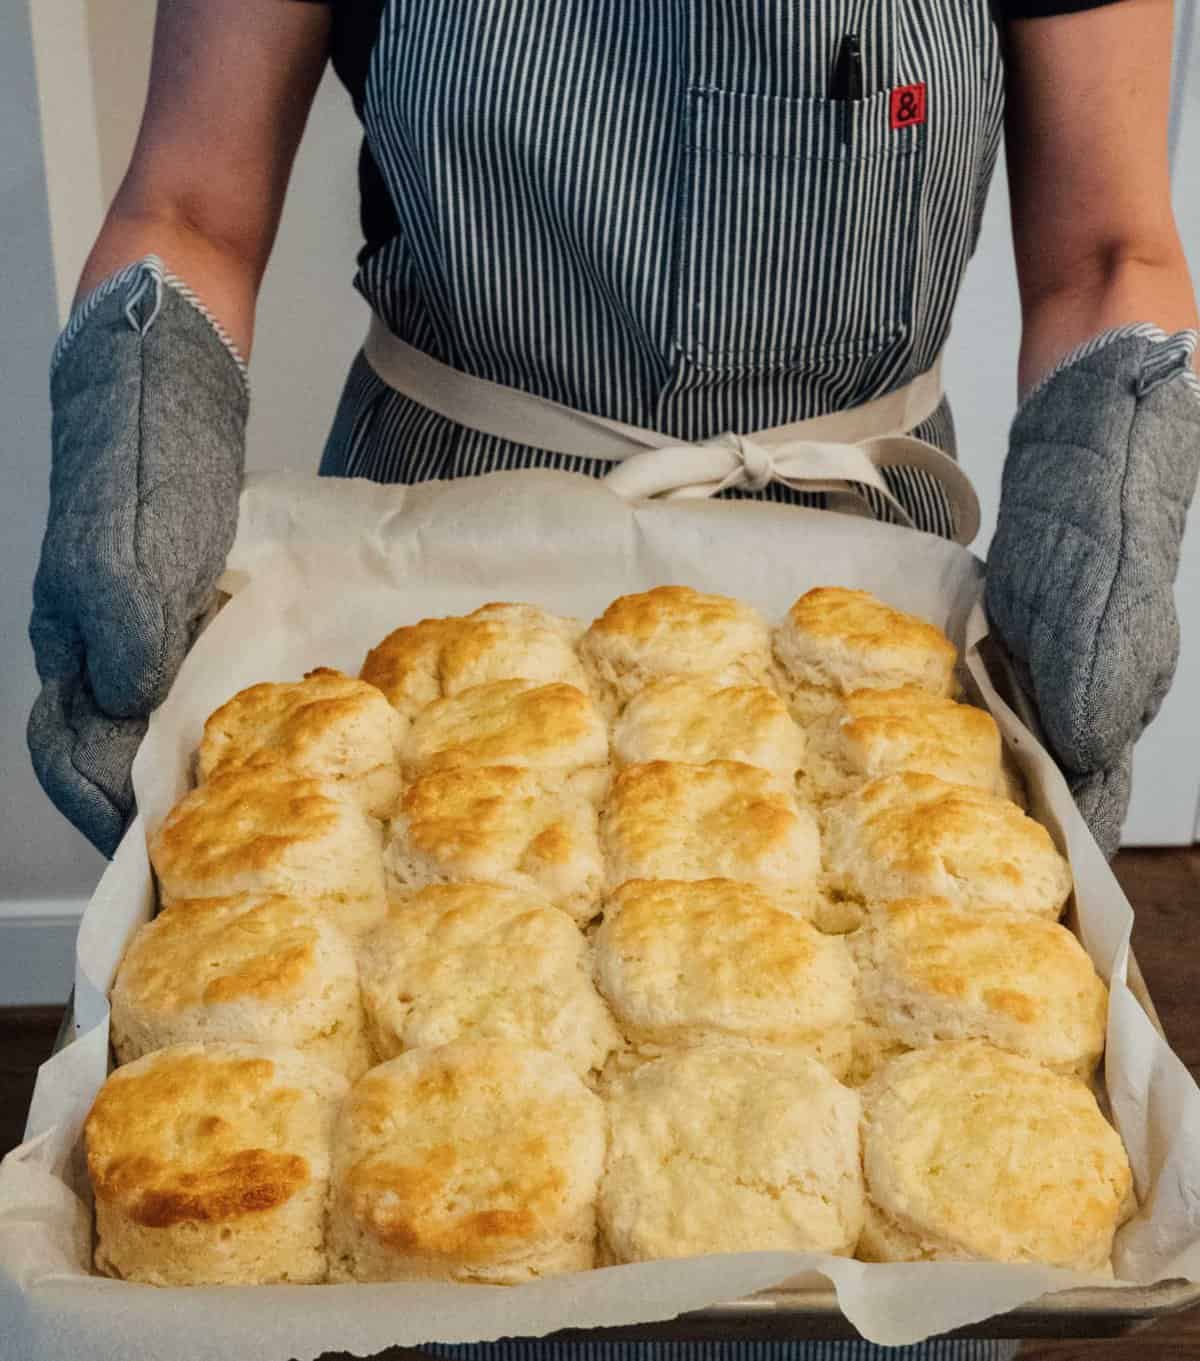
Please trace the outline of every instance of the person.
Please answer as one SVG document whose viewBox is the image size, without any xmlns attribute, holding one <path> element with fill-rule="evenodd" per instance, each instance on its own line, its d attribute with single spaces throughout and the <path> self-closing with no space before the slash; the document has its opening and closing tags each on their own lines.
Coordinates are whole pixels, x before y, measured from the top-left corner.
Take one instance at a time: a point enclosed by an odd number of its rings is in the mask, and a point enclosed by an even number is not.
<svg viewBox="0 0 1200 1361">
<path fill-rule="evenodd" d="M 1169 200 L 1167 133 L 1172 15 L 1169 0 L 703 0 L 437 0 L 172 0 L 159 6 L 147 107 L 130 166 L 83 272 L 76 307 L 52 357 L 53 452 L 50 513 L 35 589 L 31 634 L 42 686 L 28 725 L 32 759 L 49 797 L 102 849 L 112 854 L 134 808 L 129 769 L 150 712 L 166 695 L 233 540 L 242 467 L 254 309 L 311 99 L 330 54 L 365 128 L 360 173 L 364 243 L 356 282 L 377 320 L 347 379 L 319 470 L 328 475 L 408 482 L 531 465 L 600 474 L 610 466 L 587 445 L 520 437 L 545 402 L 683 443 L 795 426 L 898 398 L 912 435 L 953 455 L 955 434 L 938 367 L 1004 131 L 1022 316 L 1019 396 L 987 578 L 988 612 L 1036 703 L 1049 741 L 1102 848 L 1114 851 L 1128 800 L 1132 746 L 1167 692 L 1178 648 L 1172 586 L 1200 452 L 1195 303 Z M 919 530 L 954 534 L 954 509 L 917 467 L 885 470 L 885 488 Z M 476 380 L 499 385 L 525 414 L 505 433 L 490 422 Z M 732 493 L 804 499 L 758 469 L 733 477 Z M 474 395 L 453 417 L 431 400 L 447 365 Z M 827 1345 L 808 1356 L 868 1355 Z"/>
</svg>

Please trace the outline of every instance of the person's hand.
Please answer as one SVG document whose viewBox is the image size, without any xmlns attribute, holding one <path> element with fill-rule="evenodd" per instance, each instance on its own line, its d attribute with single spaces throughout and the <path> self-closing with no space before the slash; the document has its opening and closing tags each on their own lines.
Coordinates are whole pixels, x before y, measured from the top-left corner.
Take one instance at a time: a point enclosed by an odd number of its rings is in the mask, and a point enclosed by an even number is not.
<svg viewBox="0 0 1200 1361">
<path fill-rule="evenodd" d="M 30 634 L 42 687 L 28 723 L 28 742 L 38 779 L 61 811 L 104 853 L 112 855 L 134 810 L 130 768 L 151 711 L 163 700 L 188 648 L 197 622 L 209 604 L 235 532 L 248 400 L 243 366 L 208 317 L 149 261 L 130 267 L 106 282 L 80 308 L 61 341 L 52 369 L 53 453 L 49 518 L 35 584 Z"/>
<path fill-rule="evenodd" d="M 1179 633 L 1173 595 L 1185 518 L 1200 466 L 1200 385 L 1190 367 L 1195 332 L 1166 337 L 1148 326 L 1092 342 L 1039 386 L 1023 403 L 1012 426 L 997 531 L 989 553 L 986 594 L 989 618 L 1010 652 L 1037 708 L 1049 744 L 1066 775 L 1080 810 L 1105 854 L 1115 853 L 1128 806 L 1133 745 L 1157 712 L 1170 686 L 1178 655 Z"/>
</svg>

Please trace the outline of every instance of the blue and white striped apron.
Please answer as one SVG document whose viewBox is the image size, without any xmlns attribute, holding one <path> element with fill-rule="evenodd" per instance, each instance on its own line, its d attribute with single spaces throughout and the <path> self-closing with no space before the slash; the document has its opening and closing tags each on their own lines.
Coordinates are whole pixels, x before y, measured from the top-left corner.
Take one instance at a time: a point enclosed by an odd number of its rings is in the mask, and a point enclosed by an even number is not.
<svg viewBox="0 0 1200 1361">
<path fill-rule="evenodd" d="M 362 263 L 356 286 L 395 334 L 460 370 L 685 441 L 792 422 L 862 403 L 901 386 L 932 365 L 944 345 L 963 272 L 976 240 L 999 139 L 1003 70 L 987 0 L 595 0 L 387 1 L 369 68 L 362 113 L 369 148 L 392 197 L 400 231 Z M 460 426 L 393 392 L 359 355 L 353 366 L 322 461 L 322 473 L 409 482 L 517 467 L 556 467 L 601 476 L 609 465 L 518 445 Z M 849 108 L 825 97 L 838 46 L 847 31 L 861 37 L 865 98 Z M 888 472 L 893 490 L 923 527 L 948 533 L 945 505 L 922 474 Z M 892 128 L 892 92 L 919 83 L 927 90 L 924 123 Z M 954 453 L 953 423 L 945 404 L 912 433 Z M 758 494 L 781 500 L 812 500 L 777 484 Z"/>
<path fill-rule="evenodd" d="M 985 0 L 386 0 L 362 104 L 367 143 L 392 198 L 400 231 L 362 263 L 356 286 L 395 335 L 461 371 L 685 441 L 790 423 L 866 402 L 902 386 L 932 366 L 946 341 L 957 291 L 976 240 L 999 139 L 1003 82 L 998 40 Z M 351 369 L 320 471 L 390 482 L 462 477 L 502 468 L 554 467 L 601 476 L 610 466 L 490 437 L 434 413 L 387 387 L 360 354 Z M 1010 1344 L 935 1344 L 888 1353 L 860 1343 L 611 1343 L 429 1347 L 431 1353 L 509 1361 L 568 1355 L 578 1361 L 829 1359 L 1009 1356 Z M 861 39 L 865 98 L 849 107 L 826 97 L 840 39 L 853 31 Z M 937 496 L 897 469 L 887 479 L 924 528 L 947 532 Z M 893 127 L 892 91 L 924 84 L 926 121 Z M 953 454 L 953 424 L 946 404 L 912 433 Z M 802 495 L 775 484 L 759 494 L 789 501 Z"/>
</svg>

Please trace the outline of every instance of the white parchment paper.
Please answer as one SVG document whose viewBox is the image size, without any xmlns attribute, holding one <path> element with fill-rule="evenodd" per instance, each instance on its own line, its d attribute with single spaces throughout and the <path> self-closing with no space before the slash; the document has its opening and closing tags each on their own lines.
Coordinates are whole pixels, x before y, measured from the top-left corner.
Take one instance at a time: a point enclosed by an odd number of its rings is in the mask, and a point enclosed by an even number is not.
<svg viewBox="0 0 1200 1361">
<path fill-rule="evenodd" d="M 1036 810 L 1070 855 L 1078 887 L 1075 925 L 1111 992 L 1106 1079 L 1113 1115 L 1131 1155 L 1141 1210 L 1118 1236 L 1115 1260 L 1119 1280 L 1144 1284 L 1177 1276 L 1200 1281 L 1200 1093 L 1125 984 L 1132 910 L 1075 810 L 1057 769 L 996 693 L 973 648 L 982 635 L 981 566 L 969 553 L 939 539 L 847 517 L 750 502 L 668 502 L 629 507 L 596 482 L 569 474 L 522 472 L 409 488 L 273 474 L 248 483 L 227 582 L 234 597 L 200 638 L 153 723 L 134 770 L 140 813 L 88 906 L 79 935 L 75 1006 L 76 1041 L 40 1069 L 25 1142 L 0 1165 L 0 1356 L 15 1361 L 169 1358 L 173 1361 L 308 1361 L 330 1349 L 368 1355 L 389 1346 L 542 1335 L 560 1328 L 653 1322 L 818 1272 L 834 1282 L 843 1312 L 869 1340 L 897 1345 L 978 1321 L 1054 1290 L 1097 1281 L 1049 1269 L 969 1263 L 867 1264 L 816 1255 L 746 1254 L 612 1268 L 510 1289 L 420 1284 L 158 1289 L 90 1276 L 91 1214 L 80 1158 L 82 1121 L 108 1069 L 106 992 L 131 932 L 153 910 L 154 892 L 145 841 L 190 783 L 190 762 L 205 716 L 239 688 L 261 680 L 293 679 L 317 664 L 356 672 L 368 647 L 393 628 L 425 616 L 466 612 L 491 599 L 524 600 L 589 620 L 619 594 L 670 582 L 736 595 L 778 619 L 798 594 L 819 583 L 861 587 L 941 625 L 967 653 L 971 672 L 1025 775 Z"/>
</svg>

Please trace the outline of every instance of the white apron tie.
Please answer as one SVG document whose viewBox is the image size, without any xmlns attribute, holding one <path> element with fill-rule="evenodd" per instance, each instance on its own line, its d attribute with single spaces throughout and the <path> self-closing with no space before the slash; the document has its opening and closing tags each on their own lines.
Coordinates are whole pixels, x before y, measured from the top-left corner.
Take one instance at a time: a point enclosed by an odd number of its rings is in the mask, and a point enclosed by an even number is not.
<svg viewBox="0 0 1200 1361">
<path fill-rule="evenodd" d="M 956 542 L 969 545 L 981 524 L 979 503 L 971 483 L 957 462 L 934 446 L 904 433 L 932 415 L 942 400 L 940 361 L 902 388 L 854 408 L 743 435 L 730 432 L 703 441 L 682 443 L 658 432 L 578 410 L 525 391 L 476 377 L 442 363 L 398 338 L 374 315 L 363 351 L 374 372 L 396 391 L 450 420 L 495 438 L 577 457 L 610 461 L 617 465 L 603 481 L 623 498 L 710 497 L 733 487 L 757 492 L 776 480 L 798 491 L 826 493 L 833 509 L 870 517 L 874 514 L 863 489 L 870 487 L 906 526 L 913 527 L 913 519 L 890 490 L 879 469 L 896 466 L 919 469 L 936 479 L 952 510 Z"/>
</svg>

